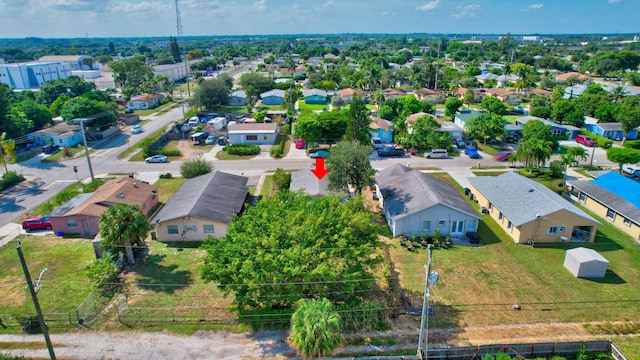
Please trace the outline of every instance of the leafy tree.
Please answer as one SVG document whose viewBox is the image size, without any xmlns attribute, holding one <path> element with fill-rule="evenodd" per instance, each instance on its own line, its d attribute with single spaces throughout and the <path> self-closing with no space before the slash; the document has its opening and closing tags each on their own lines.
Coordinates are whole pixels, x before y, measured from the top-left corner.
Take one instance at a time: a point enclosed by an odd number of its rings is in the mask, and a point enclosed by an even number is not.
<svg viewBox="0 0 640 360">
<path fill-rule="evenodd" d="M 613 103 L 605 102 L 601 102 L 596 107 L 593 116 L 603 123 L 614 122 L 616 121 L 616 116 L 620 113 L 619 105 Z"/>
<path fill-rule="evenodd" d="M 66 94 L 62 94 L 56 98 L 54 102 L 50 104 L 49 110 L 53 118 L 54 117 L 60 116 L 61 113 L 65 103 L 69 100 L 69 98 Z"/>
<path fill-rule="evenodd" d="M 266 110 L 262 110 L 256 112 L 252 115 L 254 119 L 258 122 L 263 122 L 263 121 L 267 115 L 267 111 Z"/>
<path fill-rule="evenodd" d="M 113 61 L 113 56 L 109 55 L 100 55 L 96 57 L 96 61 L 100 63 L 101 64 L 106 65 L 108 62 Z"/>
<path fill-rule="evenodd" d="M 629 148 L 615 148 L 613 147 L 608 149 L 606 155 L 608 160 L 612 162 L 616 163 L 620 166 L 618 170 L 621 174 L 623 165 L 631 163 L 635 164 L 640 162 L 640 150 Z"/>
<path fill-rule="evenodd" d="M 331 170 L 328 175 L 328 189 L 338 191 L 348 191 L 348 187 L 351 186 L 356 189 L 356 193 L 360 194 L 363 188 L 370 185 L 374 182 L 375 171 L 372 167 L 368 159 L 371 149 L 369 145 L 363 145 L 355 141 L 342 141 L 332 148 L 331 155 L 327 160 L 327 167 Z"/>
<path fill-rule="evenodd" d="M 334 309 L 333 305 L 326 297 L 319 300 L 313 299 L 300 299 L 297 303 L 296 310 L 291 318 L 290 335 L 289 339 L 293 347 L 297 349 L 305 358 L 324 357 L 330 355 L 334 349 L 338 346 L 341 340 L 340 331 L 340 316 Z"/>
<path fill-rule="evenodd" d="M 504 127 L 506 122 L 502 116 L 494 113 L 490 113 L 486 114 L 483 114 L 475 118 L 468 120 L 464 130 L 469 133 L 474 138 L 479 139 L 483 139 L 483 143 L 486 145 L 487 139 L 496 137 L 502 135 L 505 131 Z"/>
<path fill-rule="evenodd" d="M 229 101 L 230 88 L 229 88 L 227 83 L 221 78 L 215 78 L 217 79 L 206 80 L 196 89 L 196 93 L 194 99 L 199 99 L 201 105 L 210 111 L 214 110 L 222 106 L 228 105 Z"/>
<path fill-rule="evenodd" d="M 480 106 L 483 110 L 484 109 L 493 114 L 502 115 L 506 109 L 506 105 L 501 101 L 497 98 L 493 97 L 486 97 L 481 101 Z"/>
<path fill-rule="evenodd" d="M 560 85 L 556 85 L 553 89 L 551 97 L 551 101 L 554 103 L 555 103 L 560 100 L 563 99 L 564 93 L 564 86 Z"/>
<path fill-rule="evenodd" d="M 194 159 L 190 159 L 183 162 L 180 168 L 181 174 L 185 179 L 193 178 L 205 174 L 212 172 L 214 168 L 211 162 L 201 158 Z"/>
<path fill-rule="evenodd" d="M 145 247 L 144 240 L 149 229 L 149 224 L 146 216 L 137 205 L 123 204 L 117 204 L 108 208 L 101 216 L 99 220 L 99 224 L 101 240 L 100 246 L 115 253 L 124 254 L 125 261 L 131 265 L 135 263 L 133 247 Z"/>
<path fill-rule="evenodd" d="M 530 105 L 530 112 L 531 116 L 539 117 L 540 118 L 547 119 L 551 117 L 552 109 L 552 105 L 551 101 L 548 97 L 539 95 L 535 95 L 531 100 Z"/>
<path fill-rule="evenodd" d="M 15 141 L 6 139 L 8 133 L 4 132 L 0 136 L 0 155 L 5 170 L 5 174 L 8 174 L 9 172 L 7 165 L 7 161 L 4 156 L 8 157 L 10 162 L 14 161 L 16 156 L 15 151 Z"/>
<path fill-rule="evenodd" d="M 621 128 L 623 132 L 623 145 L 626 140 L 629 133 L 640 126 L 640 108 L 628 102 L 624 102 L 619 108 L 619 110 L 616 116 L 616 120 L 621 123 Z"/>
<path fill-rule="evenodd" d="M 16 138 L 24 135 L 32 131 L 33 127 L 33 121 L 27 118 L 25 114 L 16 107 L 12 106 L 6 114 L 2 125 L 3 129 L 7 134 L 7 138 Z"/>
<path fill-rule="evenodd" d="M 564 100 L 559 100 L 554 104 L 552 112 L 552 117 L 554 121 L 560 124 L 564 124 L 567 123 L 579 127 L 583 125 L 584 121 L 584 117 L 582 113 L 575 107 L 574 103 L 570 100 L 562 99 Z"/>
<path fill-rule="evenodd" d="M 276 187 L 278 191 L 285 191 L 289 190 L 291 175 L 290 173 L 280 168 L 276 168 L 276 169 L 273 175 L 274 180 L 274 184 Z"/>
<path fill-rule="evenodd" d="M 473 90 L 471 89 L 467 89 L 464 95 L 463 102 L 468 106 L 473 103 L 474 103 L 475 99 L 475 95 Z"/>
<path fill-rule="evenodd" d="M 139 93 L 145 85 L 145 83 L 153 79 L 153 71 L 152 67 L 146 64 L 143 57 L 132 57 L 116 61 L 109 62 L 108 66 L 113 73 L 113 77 L 116 83 L 123 89 L 133 89 L 134 93 Z"/>
<path fill-rule="evenodd" d="M 370 137 L 369 132 L 369 125 L 371 121 L 369 117 L 370 112 L 363 100 L 358 95 L 354 95 L 350 104 L 349 113 L 349 118 L 345 135 L 345 140 L 351 140 L 359 142 L 361 144 L 369 144 Z"/>
<path fill-rule="evenodd" d="M 412 131 L 410 135 L 407 139 L 409 147 L 414 147 L 427 148 L 429 135 L 436 131 L 436 129 L 440 128 L 441 126 L 432 116 L 428 115 L 424 115 L 416 119 L 412 127 Z"/>
<path fill-rule="evenodd" d="M 524 124 L 522 132 L 524 142 L 525 140 L 532 139 L 537 139 L 547 141 L 551 141 L 553 137 L 551 129 L 551 125 L 548 125 L 543 122 L 539 120 L 532 120 Z"/>
<path fill-rule="evenodd" d="M 110 112 L 108 107 L 103 103 L 83 97 L 78 97 L 71 99 L 64 104 L 60 115 L 68 122 L 78 118 L 84 118 L 101 113 L 105 113 L 105 116 L 93 120 L 86 123 L 86 126 L 90 128 L 99 128 L 103 126 L 114 124 L 116 121 L 115 116 Z"/>
<path fill-rule="evenodd" d="M 31 99 L 26 99 L 13 105 L 14 108 L 24 113 L 27 118 L 32 121 L 34 126 L 33 130 L 39 130 L 49 125 L 52 120 L 52 116 L 47 107 L 43 105 L 40 105 L 35 101 Z"/>
<path fill-rule="evenodd" d="M 217 282 L 222 290 L 233 293 L 235 305 L 240 309 L 262 308 L 269 309 L 282 309 L 291 307 L 300 297 L 307 298 L 322 294 L 332 301 L 352 303 L 361 301 L 361 293 L 371 288 L 375 279 L 370 272 L 379 261 L 376 249 L 378 245 L 377 234 L 380 228 L 372 223 L 370 214 L 363 206 L 360 200 L 340 204 L 341 200 L 332 196 L 312 198 L 302 193 L 285 191 L 263 199 L 255 206 L 247 208 L 242 217 L 233 220 L 226 235 L 218 240 L 208 236 L 202 247 L 207 251 L 201 271 L 201 277 L 206 281 Z"/>
<path fill-rule="evenodd" d="M 296 137 L 302 139 L 308 143 L 317 141 L 317 139 L 321 137 L 321 130 L 319 126 L 318 116 L 315 114 L 304 114 L 297 119 L 294 126 L 294 130 Z"/>
<path fill-rule="evenodd" d="M 458 110 L 463 104 L 462 100 L 459 99 L 454 97 L 448 97 L 444 104 L 445 108 L 445 115 L 449 116 L 453 119 L 455 115 L 455 114 Z"/>
<path fill-rule="evenodd" d="M 259 73 L 254 72 L 250 72 L 242 75 L 239 80 L 239 83 L 246 93 L 250 85 L 255 90 L 256 94 L 260 94 L 267 91 L 275 88 L 275 83 L 273 79 L 266 77 Z"/>
</svg>

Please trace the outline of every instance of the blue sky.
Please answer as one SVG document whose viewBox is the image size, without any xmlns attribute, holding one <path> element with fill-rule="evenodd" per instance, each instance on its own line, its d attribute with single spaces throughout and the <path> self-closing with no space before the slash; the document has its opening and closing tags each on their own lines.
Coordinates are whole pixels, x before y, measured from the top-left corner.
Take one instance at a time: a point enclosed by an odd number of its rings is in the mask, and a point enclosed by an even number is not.
<svg viewBox="0 0 640 360">
<path fill-rule="evenodd" d="M 515 34 L 532 33 L 640 33 L 637 17 L 640 12 L 640 0 L 378 0 L 179 0 L 184 36 L 206 35 L 357 33 L 481 33 L 502 34 L 508 32 Z M 0 38 L 43 37 L 124 37 L 177 35 L 174 0 L 0 0 Z"/>
</svg>

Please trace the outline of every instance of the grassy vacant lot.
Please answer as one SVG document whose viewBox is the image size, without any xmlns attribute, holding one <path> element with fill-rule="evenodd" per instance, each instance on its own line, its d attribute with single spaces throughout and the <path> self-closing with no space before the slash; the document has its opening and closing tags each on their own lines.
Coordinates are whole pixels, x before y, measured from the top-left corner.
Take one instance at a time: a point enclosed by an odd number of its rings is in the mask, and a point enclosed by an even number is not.
<svg viewBox="0 0 640 360">
<path fill-rule="evenodd" d="M 565 250 L 579 246 L 575 244 L 555 244 L 530 246 L 515 244 L 488 215 L 483 215 L 479 231 L 483 245 L 478 247 L 458 246 L 447 250 L 439 249 L 434 251 L 433 269 L 440 273 L 440 281 L 432 290 L 431 303 L 435 306 L 434 314 L 430 319 L 430 327 L 488 326 L 495 325 L 547 323 L 555 322 L 632 321 L 640 315 L 640 287 L 640 246 L 634 240 L 607 224 L 599 228 L 595 244 L 581 245 L 598 250 L 610 263 L 606 277 L 602 279 L 577 279 L 563 267 Z M 391 256 L 402 285 L 413 304 L 420 304 L 424 288 L 424 266 L 427 262 L 427 251 L 409 252 L 392 240 Z M 447 174 L 437 174 L 453 183 L 460 189 Z M 512 304 L 519 304 L 523 310 L 517 311 L 512 309 Z"/>
<path fill-rule="evenodd" d="M 298 103 L 299 109 L 301 111 L 321 111 L 321 110 L 326 108 L 328 110 L 330 105 L 326 104 L 306 104 L 304 100 L 300 100 Z"/>
</svg>

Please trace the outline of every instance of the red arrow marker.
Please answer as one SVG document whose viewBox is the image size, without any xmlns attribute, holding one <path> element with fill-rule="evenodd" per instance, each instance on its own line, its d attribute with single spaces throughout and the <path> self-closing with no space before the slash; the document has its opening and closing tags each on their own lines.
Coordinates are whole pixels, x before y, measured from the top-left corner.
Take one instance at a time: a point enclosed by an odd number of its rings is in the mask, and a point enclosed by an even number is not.
<svg viewBox="0 0 640 360">
<path fill-rule="evenodd" d="M 323 158 L 316 158 L 316 168 L 310 171 L 320 180 L 327 174 L 331 171 L 329 169 L 325 169 L 324 164 L 325 166 L 325 159 Z"/>
</svg>

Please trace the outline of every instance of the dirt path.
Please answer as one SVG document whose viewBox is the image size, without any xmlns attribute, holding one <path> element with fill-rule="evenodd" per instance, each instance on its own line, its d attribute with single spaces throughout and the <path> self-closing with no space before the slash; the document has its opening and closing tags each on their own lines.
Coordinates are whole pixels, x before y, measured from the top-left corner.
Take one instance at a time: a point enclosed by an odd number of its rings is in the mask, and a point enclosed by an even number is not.
<svg viewBox="0 0 640 360">
<path fill-rule="evenodd" d="M 211 359 L 280 359 L 294 357 L 295 353 L 286 342 L 286 332 L 270 331 L 237 334 L 225 332 L 199 331 L 190 336 L 162 333 L 126 332 L 95 332 L 85 329 L 81 329 L 74 333 L 52 334 L 51 338 L 58 358 L 96 360 L 121 359 L 179 359 L 188 360 Z M 447 346 L 468 346 L 485 344 L 578 341 L 601 339 L 605 336 L 595 336 L 588 333 L 582 323 L 553 323 L 551 324 L 537 324 L 467 328 L 456 330 L 433 329 L 429 331 L 429 343 Z M 48 358 L 42 335 L 28 335 L 0 335 L 0 342 L 13 342 L 18 348 L 20 343 L 42 343 L 42 348 L 10 351 L 12 355 L 41 358 Z M 413 354 L 412 349 L 417 343 L 417 329 L 405 329 L 386 332 L 367 334 L 368 337 L 383 336 L 394 336 L 397 340 L 395 346 L 385 347 L 386 350 L 401 349 L 409 349 L 406 354 Z M 380 347 L 350 346 L 339 349 L 337 356 L 340 352 L 347 353 L 380 350 Z"/>
</svg>

